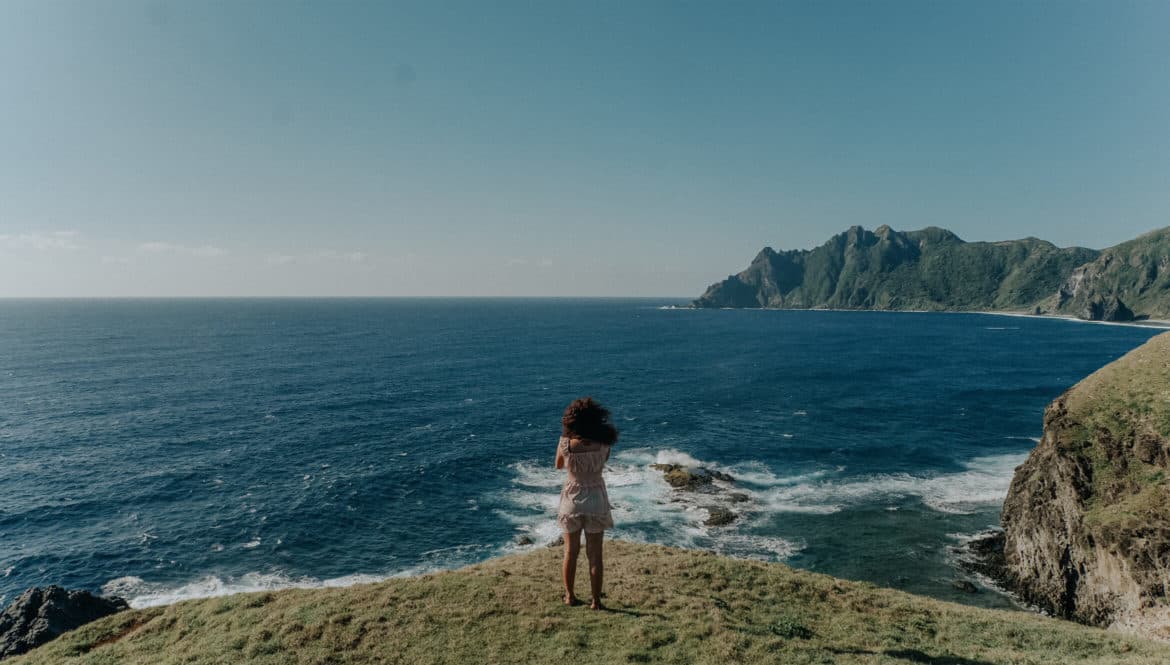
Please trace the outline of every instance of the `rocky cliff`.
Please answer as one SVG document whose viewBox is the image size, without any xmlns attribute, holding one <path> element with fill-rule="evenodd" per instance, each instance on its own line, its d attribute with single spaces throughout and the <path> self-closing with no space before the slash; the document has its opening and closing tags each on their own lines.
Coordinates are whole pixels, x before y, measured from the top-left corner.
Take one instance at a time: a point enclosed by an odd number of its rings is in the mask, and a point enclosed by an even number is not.
<svg viewBox="0 0 1170 665">
<path fill-rule="evenodd" d="M 696 307 L 736 307 L 910 310 L 992 310 L 1073 315 L 1092 320 L 1122 321 L 1142 317 L 1170 317 L 1170 227 L 1101 252 L 1083 248 L 1061 248 L 1036 238 L 999 242 L 966 242 L 945 229 L 932 227 L 903 233 L 884 225 L 871 232 L 856 225 L 813 250 L 776 251 L 769 247 L 761 251 L 747 269 L 709 287 L 692 305 Z"/>
<path fill-rule="evenodd" d="M 1170 227 L 1152 232 L 1103 251 L 1093 260 L 1073 270 L 1060 286 L 1057 293 L 1041 308 L 1089 319 L 1115 320 L 1109 316 L 1124 318 L 1128 314 L 1138 313 L 1153 318 L 1170 318 Z"/>
<path fill-rule="evenodd" d="M 1043 438 L 1015 475 L 1003 508 L 1004 545 L 1003 553 L 1007 584 L 1027 600 L 1061 617 L 1101 626 L 1110 625 L 1170 640 L 1170 381 L 1170 333 L 1164 333 L 1080 382 L 1046 408 Z"/>
<path fill-rule="evenodd" d="M 31 588 L 16 598 L 13 603 L 0 614 L 0 659 L 22 654 L 50 641 L 64 633 L 106 616 L 129 609 L 127 603 L 119 598 L 104 598 L 95 596 L 85 591 L 68 591 L 56 585 L 42 588 Z"/>
</svg>

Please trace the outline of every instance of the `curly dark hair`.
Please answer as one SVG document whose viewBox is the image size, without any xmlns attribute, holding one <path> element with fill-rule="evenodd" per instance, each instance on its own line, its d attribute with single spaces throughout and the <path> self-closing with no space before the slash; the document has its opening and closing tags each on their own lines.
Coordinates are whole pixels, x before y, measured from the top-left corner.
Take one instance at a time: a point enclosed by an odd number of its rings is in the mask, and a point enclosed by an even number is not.
<svg viewBox="0 0 1170 665">
<path fill-rule="evenodd" d="M 612 445 L 617 441 L 618 431 L 610 421 L 610 412 L 591 397 L 584 397 L 575 400 L 565 409 L 562 419 L 562 433 L 565 437 L 595 441 L 607 445 Z"/>
</svg>

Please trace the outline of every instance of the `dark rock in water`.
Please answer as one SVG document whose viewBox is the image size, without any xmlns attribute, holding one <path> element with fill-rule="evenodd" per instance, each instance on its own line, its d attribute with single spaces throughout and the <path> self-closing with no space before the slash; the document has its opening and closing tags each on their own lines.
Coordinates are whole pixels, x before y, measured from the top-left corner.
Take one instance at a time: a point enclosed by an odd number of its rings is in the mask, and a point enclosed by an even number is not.
<svg viewBox="0 0 1170 665">
<path fill-rule="evenodd" d="M 662 471 L 665 479 L 673 488 L 678 489 L 694 490 L 710 486 L 716 480 L 727 482 L 734 482 L 734 478 L 728 474 L 701 467 L 691 468 L 676 464 L 652 464 L 651 468 Z"/>
<path fill-rule="evenodd" d="M 965 593 L 972 594 L 978 593 L 978 587 L 971 582 L 966 580 L 956 580 L 952 582 L 952 587 L 957 590 Z"/>
<path fill-rule="evenodd" d="M 533 540 L 529 536 L 521 535 L 516 538 L 515 541 L 516 545 L 525 546 L 533 544 Z"/>
<path fill-rule="evenodd" d="M 0 616 L 0 659 L 24 653 L 50 641 L 61 634 L 103 617 L 130 608 L 122 598 L 102 598 L 85 591 L 68 591 L 56 585 L 42 588 L 32 588 L 19 595 Z"/>
<path fill-rule="evenodd" d="M 564 545 L 564 538 L 563 534 L 558 536 L 547 544 L 547 547 L 552 548 L 560 547 Z"/>
<path fill-rule="evenodd" d="M 733 522 L 737 519 L 738 515 L 730 510 L 720 507 L 713 506 L 705 508 L 708 512 L 708 517 L 703 524 L 710 526 L 721 526 L 729 524 Z"/>
<path fill-rule="evenodd" d="M 1006 584 L 1010 577 L 1007 570 L 1004 554 L 1005 535 L 1002 530 L 994 530 L 981 534 L 968 542 L 958 558 L 959 566 L 970 572 L 985 576 L 1002 584 Z"/>
<path fill-rule="evenodd" d="M 741 503 L 750 501 L 749 495 L 739 492 L 733 492 L 727 495 L 728 500 L 734 503 Z"/>
</svg>

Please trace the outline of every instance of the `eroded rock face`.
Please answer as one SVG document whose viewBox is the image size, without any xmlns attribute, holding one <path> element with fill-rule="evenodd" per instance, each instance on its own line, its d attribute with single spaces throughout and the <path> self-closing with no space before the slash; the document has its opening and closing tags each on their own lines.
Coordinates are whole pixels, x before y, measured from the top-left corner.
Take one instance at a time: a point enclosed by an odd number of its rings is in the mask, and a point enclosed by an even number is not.
<svg viewBox="0 0 1170 665">
<path fill-rule="evenodd" d="M 63 633 L 100 618 L 130 608 L 122 598 L 106 598 L 95 596 L 85 591 L 68 591 L 56 585 L 42 588 L 32 588 L 20 595 L 0 616 L 0 659 L 22 654 L 55 638 Z"/>
<path fill-rule="evenodd" d="M 1170 356 L 1170 332 L 1157 337 L 1077 384 L 1045 409 L 1043 438 L 1015 475 L 1002 511 L 1004 582 L 1021 597 L 1055 615 L 1095 625 L 1116 627 L 1170 640 Z"/>
<path fill-rule="evenodd" d="M 1093 321 L 1126 322 L 1135 320 L 1134 314 L 1116 295 L 1105 298 L 1098 298 L 1085 303 L 1077 313 L 1078 318 Z"/>
</svg>

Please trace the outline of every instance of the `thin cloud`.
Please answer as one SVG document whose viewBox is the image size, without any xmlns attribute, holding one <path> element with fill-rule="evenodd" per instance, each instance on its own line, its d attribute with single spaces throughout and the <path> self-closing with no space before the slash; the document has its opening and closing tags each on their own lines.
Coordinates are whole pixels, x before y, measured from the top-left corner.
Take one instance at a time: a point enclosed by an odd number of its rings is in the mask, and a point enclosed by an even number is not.
<svg viewBox="0 0 1170 665">
<path fill-rule="evenodd" d="M 81 245 L 76 242 L 80 234 L 76 231 L 69 230 L 67 231 L 39 232 L 26 233 L 13 235 L 9 234 L 0 234 L 0 247 L 7 249 L 24 250 L 28 249 L 38 251 L 65 250 L 75 250 L 82 249 Z"/>
<path fill-rule="evenodd" d="M 320 250 L 315 252 L 301 255 L 281 254 L 271 254 L 265 257 L 265 263 L 270 266 L 280 266 L 292 264 L 319 264 L 325 262 L 339 262 L 359 264 L 365 263 L 369 257 L 367 253 L 359 251 Z"/>
<path fill-rule="evenodd" d="M 165 242 L 153 241 L 139 244 L 138 251 L 146 253 L 171 253 L 187 255 L 200 258 L 212 258 L 224 256 L 228 254 L 227 250 L 219 247 L 208 245 L 197 247 L 191 247 Z"/>
<path fill-rule="evenodd" d="M 341 261 L 356 263 L 364 262 L 367 258 L 367 254 L 359 251 L 345 252 L 340 252 L 332 250 L 325 250 L 318 253 L 319 259 Z"/>
</svg>

